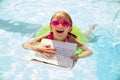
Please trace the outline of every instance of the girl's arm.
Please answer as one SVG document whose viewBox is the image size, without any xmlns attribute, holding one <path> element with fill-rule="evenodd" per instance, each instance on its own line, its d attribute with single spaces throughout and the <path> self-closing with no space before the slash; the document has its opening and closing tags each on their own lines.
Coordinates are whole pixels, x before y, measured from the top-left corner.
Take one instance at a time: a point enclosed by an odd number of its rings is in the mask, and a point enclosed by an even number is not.
<svg viewBox="0 0 120 80">
<path fill-rule="evenodd" d="M 90 49 L 85 46 L 81 46 L 80 48 L 84 51 L 82 53 L 78 55 L 78 58 L 82 58 L 90 55 L 92 52 Z"/>
<path fill-rule="evenodd" d="M 33 50 L 39 52 L 44 55 L 44 56 L 48 58 L 53 57 L 55 53 L 55 49 L 50 47 L 50 45 L 42 46 L 36 46 L 32 45 L 38 42 L 41 42 L 42 38 L 47 38 L 48 34 L 47 34 L 45 35 L 44 35 L 40 37 L 34 39 L 26 42 L 21 45 L 24 47 L 24 48 Z"/>
<path fill-rule="evenodd" d="M 77 48 L 78 46 L 81 50 L 82 49 L 83 52 L 81 53 L 77 56 L 72 57 L 72 60 L 73 58 L 76 62 L 77 59 L 85 57 L 91 54 L 93 52 L 81 42 L 75 38 L 71 38 L 71 42 L 73 42 L 77 44 Z"/>
<path fill-rule="evenodd" d="M 83 52 L 77 56 L 80 58 L 85 57 L 91 54 L 93 52 L 91 50 L 82 43 L 76 39 L 75 38 L 75 42 L 80 49 L 82 49 Z"/>
<path fill-rule="evenodd" d="M 37 38 L 35 38 L 22 44 L 22 45 L 25 49 L 29 49 L 37 51 L 38 47 L 39 46 L 35 46 L 32 44 L 34 44 L 41 41 L 43 39 L 41 38 L 46 38 L 48 34 L 46 34 Z"/>
</svg>

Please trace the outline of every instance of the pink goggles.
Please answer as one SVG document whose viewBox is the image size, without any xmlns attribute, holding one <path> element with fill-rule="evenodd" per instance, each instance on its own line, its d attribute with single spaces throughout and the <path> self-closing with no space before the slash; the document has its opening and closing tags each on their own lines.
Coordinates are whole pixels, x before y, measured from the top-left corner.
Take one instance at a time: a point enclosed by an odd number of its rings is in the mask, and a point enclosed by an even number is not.
<svg viewBox="0 0 120 80">
<path fill-rule="evenodd" d="M 62 26 L 66 27 L 70 27 L 71 25 L 71 23 L 67 21 L 59 20 L 53 20 L 52 22 L 51 20 L 51 25 L 54 26 L 59 26 L 57 25 L 62 24 Z"/>
</svg>

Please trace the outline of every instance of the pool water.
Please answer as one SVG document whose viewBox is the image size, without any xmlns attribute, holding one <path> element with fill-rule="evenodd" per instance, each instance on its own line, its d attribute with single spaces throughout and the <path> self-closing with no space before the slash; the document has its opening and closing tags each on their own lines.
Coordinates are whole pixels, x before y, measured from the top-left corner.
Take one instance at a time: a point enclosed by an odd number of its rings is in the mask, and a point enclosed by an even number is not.
<svg viewBox="0 0 120 80">
<path fill-rule="evenodd" d="M 64 1 L 58 0 L 53 0 L 49 1 L 41 0 L 0 0 L 0 80 L 120 80 L 120 26 L 120 1 L 118 0 L 83 0 L 68 0 Z M 64 69 L 52 66 L 29 61 L 28 59 L 33 53 L 33 51 L 26 50 L 21 47 L 21 44 L 26 41 L 32 39 L 34 36 L 36 31 L 43 25 L 49 22 L 50 19 L 54 12 L 59 11 L 59 10 L 63 10 L 68 12 L 71 16 L 73 20 L 74 24 L 78 25 L 79 27 L 83 33 L 88 30 L 89 26 L 93 24 L 97 24 L 96 28 L 95 28 L 89 36 L 91 38 L 89 42 L 85 44 L 94 52 L 91 56 L 84 58 L 79 59 L 74 68 L 72 69 Z"/>
</svg>

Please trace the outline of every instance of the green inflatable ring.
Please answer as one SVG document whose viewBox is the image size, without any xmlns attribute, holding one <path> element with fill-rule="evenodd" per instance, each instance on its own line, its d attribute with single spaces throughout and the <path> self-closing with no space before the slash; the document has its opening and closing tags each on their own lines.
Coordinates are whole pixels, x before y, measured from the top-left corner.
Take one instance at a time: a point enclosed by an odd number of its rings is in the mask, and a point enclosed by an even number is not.
<svg viewBox="0 0 120 80">
<path fill-rule="evenodd" d="M 74 26 L 73 24 L 71 33 L 75 34 L 77 37 L 77 39 L 83 43 L 85 43 L 85 40 L 83 35 L 80 29 L 75 25 Z M 48 25 L 42 26 L 36 33 L 35 37 L 38 37 L 42 35 L 50 32 L 49 23 Z M 77 48 L 76 51 L 75 55 L 79 55 L 82 51 L 81 49 Z"/>
</svg>

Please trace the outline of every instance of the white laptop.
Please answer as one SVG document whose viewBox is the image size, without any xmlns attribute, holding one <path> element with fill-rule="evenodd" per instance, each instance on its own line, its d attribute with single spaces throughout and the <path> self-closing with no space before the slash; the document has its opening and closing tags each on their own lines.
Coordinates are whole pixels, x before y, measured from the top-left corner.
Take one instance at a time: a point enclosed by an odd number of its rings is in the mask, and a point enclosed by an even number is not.
<svg viewBox="0 0 120 80">
<path fill-rule="evenodd" d="M 48 39 L 42 39 L 42 41 L 41 41 L 39 46 L 50 45 L 51 47 L 56 49 L 56 52 L 54 57 L 49 59 L 50 58 L 45 58 L 42 54 L 38 53 L 34 54 L 36 55 L 30 60 L 40 62 L 47 64 L 49 64 L 61 67 L 68 68 L 72 68 L 74 65 L 73 61 L 70 57 L 75 55 L 76 49 L 76 44 L 72 43 L 66 42 L 57 41 Z"/>
</svg>

